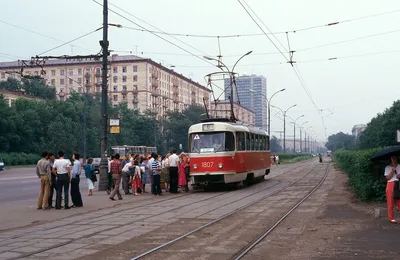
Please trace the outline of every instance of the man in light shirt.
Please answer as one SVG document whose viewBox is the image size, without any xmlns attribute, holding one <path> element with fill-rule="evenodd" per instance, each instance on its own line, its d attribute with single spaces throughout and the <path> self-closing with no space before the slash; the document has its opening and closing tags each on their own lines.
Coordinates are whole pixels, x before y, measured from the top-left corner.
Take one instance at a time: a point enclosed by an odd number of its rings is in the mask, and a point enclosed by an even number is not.
<svg viewBox="0 0 400 260">
<path fill-rule="evenodd" d="M 42 155 L 42 159 L 38 161 L 36 169 L 37 176 L 40 178 L 41 182 L 40 195 L 39 193 L 38 200 L 37 209 L 47 209 L 49 208 L 48 199 L 49 201 L 50 184 L 51 172 L 50 165 L 48 159 L 48 153 L 43 151 Z"/>
<path fill-rule="evenodd" d="M 69 201 L 69 194 L 70 172 L 70 168 L 71 164 L 70 160 L 66 159 L 64 159 L 64 154 L 63 150 L 58 152 L 59 159 L 55 160 L 53 167 L 56 172 L 57 176 L 56 186 L 57 184 L 56 193 L 56 209 L 61 209 L 61 201 L 62 191 L 64 188 L 64 209 L 71 209 L 68 205 Z"/>
<path fill-rule="evenodd" d="M 169 164 L 170 182 L 170 192 L 173 193 L 178 193 L 178 172 L 179 160 L 179 156 L 175 153 L 177 153 L 177 150 L 174 149 L 172 152 L 172 155 L 169 156 Z"/>
</svg>

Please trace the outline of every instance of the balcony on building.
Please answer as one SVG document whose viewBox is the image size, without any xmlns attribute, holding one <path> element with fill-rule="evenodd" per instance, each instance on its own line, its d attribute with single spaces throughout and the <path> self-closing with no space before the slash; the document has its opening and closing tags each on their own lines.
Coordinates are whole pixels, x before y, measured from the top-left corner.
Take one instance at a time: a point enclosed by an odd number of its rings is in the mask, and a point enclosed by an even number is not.
<svg viewBox="0 0 400 260">
<path fill-rule="evenodd" d="M 132 101 L 133 104 L 138 104 L 138 99 L 136 98 L 135 97 Z"/>
<path fill-rule="evenodd" d="M 138 89 L 133 89 L 132 93 L 135 94 L 139 93 L 138 92 Z"/>
</svg>

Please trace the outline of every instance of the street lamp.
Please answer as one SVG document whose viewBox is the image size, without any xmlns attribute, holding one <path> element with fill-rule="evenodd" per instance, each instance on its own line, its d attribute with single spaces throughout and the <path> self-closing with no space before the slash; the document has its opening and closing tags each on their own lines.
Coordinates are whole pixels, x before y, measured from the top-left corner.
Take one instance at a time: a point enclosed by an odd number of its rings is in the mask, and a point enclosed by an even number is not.
<svg viewBox="0 0 400 260">
<path fill-rule="evenodd" d="M 294 127 L 294 153 L 296 153 L 296 124 L 297 120 L 305 116 L 306 115 L 302 115 L 300 116 L 296 119 L 295 119 L 293 123 Z"/>
<path fill-rule="evenodd" d="M 308 123 L 308 121 L 305 122 L 300 125 L 300 152 L 302 152 L 303 151 L 302 146 L 302 129 L 304 124 Z"/>
<path fill-rule="evenodd" d="M 305 134 L 304 138 L 305 138 L 304 142 L 305 140 L 305 152 L 307 152 L 307 133 L 308 135 L 307 131 L 311 128 L 313 127 L 312 126 L 308 127 L 308 128 L 304 130 Z M 308 149 L 310 148 L 309 146 Z"/>
<path fill-rule="evenodd" d="M 230 94 L 231 112 L 231 120 L 233 120 L 235 119 L 233 107 L 233 90 L 234 74 L 234 70 L 239 61 L 245 57 L 246 56 L 250 55 L 252 52 L 251 50 L 243 55 L 237 60 L 232 69 L 233 70 L 229 70 L 228 66 L 225 65 L 221 60 L 222 59 L 216 59 L 211 57 L 205 56 L 203 56 L 203 58 L 211 61 L 217 61 L 218 63 L 217 67 L 221 69 L 223 71 L 222 67 L 225 67 L 230 76 Z"/>
<path fill-rule="evenodd" d="M 85 96 L 84 101 L 84 108 L 83 117 L 84 123 L 83 140 L 83 159 L 84 163 L 86 162 L 87 148 L 87 93 L 90 87 L 91 86 L 87 87 L 86 86 L 86 90 L 84 93 Z M 78 82 L 73 79 L 74 78 L 68 77 L 70 80 L 76 83 L 83 89 L 84 89 L 82 85 Z"/>
<path fill-rule="evenodd" d="M 284 111 L 281 109 L 275 106 L 270 105 L 280 110 L 282 113 L 284 117 L 284 153 L 286 153 L 286 115 L 288 111 L 292 108 L 297 106 L 297 104 L 295 104 L 291 106 Z"/>
<path fill-rule="evenodd" d="M 261 93 L 261 95 L 265 97 L 267 99 L 268 111 L 268 126 L 267 124 L 268 131 L 268 135 L 270 135 L 270 106 L 271 106 L 270 104 L 273 97 L 277 94 L 281 92 L 285 91 L 285 89 L 282 89 L 276 92 L 268 99 L 268 98 L 265 94 Z M 249 92 L 254 93 L 255 93 L 257 92 L 251 89 L 249 89 Z"/>
</svg>

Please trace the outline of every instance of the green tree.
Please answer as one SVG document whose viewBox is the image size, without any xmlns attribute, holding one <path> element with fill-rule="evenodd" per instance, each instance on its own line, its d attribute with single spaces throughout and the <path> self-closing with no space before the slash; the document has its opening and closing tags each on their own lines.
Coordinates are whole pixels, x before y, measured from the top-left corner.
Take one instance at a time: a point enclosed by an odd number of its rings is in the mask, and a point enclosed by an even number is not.
<svg viewBox="0 0 400 260">
<path fill-rule="evenodd" d="M 339 132 L 339 133 L 332 135 L 328 137 L 328 141 L 325 146 L 326 146 L 328 150 L 334 151 L 338 149 L 349 149 L 353 148 L 355 139 L 354 138 L 352 135 L 346 134 L 342 132 Z"/>
<path fill-rule="evenodd" d="M 50 100 L 56 100 L 56 92 L 55 88 L 47 85 L 44 80 L 36 78 L 24 78 L 20 81 L 10 77 L 6 81 L 0 82 L 0 88 L 10 91 L 23 91 L 27 94 L 38 98 Z"/>
<path fill-rule="evenodd" d="M 272 138 L 270 140 L 270 149 L 271 153 L 277 153 L 282 152 L 282 147 L 280 143 L 280 141 L 276 136 L 272 136 Z"/>
<path fill-rule="evenodd" d="M 386 109 L 384 112 L 379 114 L 371 120 L 367 127 L 361 135 L 358 144 L 361 149 L 366 149 L 378 147 L 383 147 L 387 146 L 396 145 L 396 130 L 400 128 L 400 101 L 395 101 L 391 107 Z"/>
</svg>

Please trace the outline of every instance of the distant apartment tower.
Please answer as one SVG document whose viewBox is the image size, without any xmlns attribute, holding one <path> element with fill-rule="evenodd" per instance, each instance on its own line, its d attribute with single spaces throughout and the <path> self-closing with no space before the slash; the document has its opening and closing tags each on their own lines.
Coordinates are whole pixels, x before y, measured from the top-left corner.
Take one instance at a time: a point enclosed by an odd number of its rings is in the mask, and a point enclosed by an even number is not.
<svg viewBox="0 0 400 260">
<path fill-rule="evenodd" d="M 367 125 L 363 124 L 357 124 L 359 125 L 355 125 L 352 129 L 352 135 L 356 138 L 358 138 L 362 132 L 366 129 Z"/>
<path fill-rule="evenodd" d="M 267 82 L 265 76 L 251 75 L 244 75 L 236 78 L 236 87 L 238 88 L 233 87 L 233 92 L 234 102 L 240 102 L 240 106 L 241 105 L 249 109 L 254 112 L 255 116 L 255 126 L 267 130 Z M 225 99 L 230 101 L 231 89 L 231 79 L 224 79 L 225 90 Z"/>
<path fill-rule="evenodd" d="M 255 126 L 255 116 L 254 112 L 247 108 L 237 103 L 233 103 L 233 108 L 235 115 L 239 122 L 241 122 L 247 124 L 251 126 Z M 210 115 L 217 118 L 229 118 L 231 113 L 231 105 L 229 100 L 221 100 L 216 103 L 211 104 L 210 109 L 211 107 L 212 111 L 209 111 Z"/>
<path fill-rule="evenodd" d="M 166 112 L 169 110 L 182 111 L 190 105 L 204 105 L 203 98 L 209 107 L 210 90 L 186 77 L 149 59 L 131 55 L 120 56 L 112 54 L 109 58 L 108 85 L 108 96 L 111 101 L 111 105 L 116 106 L 121 103 L 126 103 L 129 108 L 142 111 L 150 110 L 156 113 L 158 118 L 166 117 Z M 73 60 L 57 59 L 47 60 L 42 67 L 36 66 L 24 67 L 21 61 L 7 62 L 0 62 L 0 81 L 5 81 L 9 77 L 20 78 L 19 73 L 23 67 L 23 75 L 40 76 L 50 85 L 56 87 L 56 94 L 58 99 L 63 100 L 67 99 L 73 92 L 82 93 L 88 92 L 93 94 L 100 93 L 102 80 L 101 62 L 99 60 L 82 58 Z"/>
</svg>

